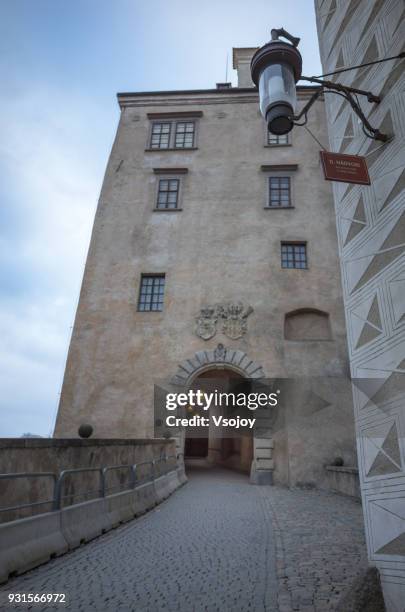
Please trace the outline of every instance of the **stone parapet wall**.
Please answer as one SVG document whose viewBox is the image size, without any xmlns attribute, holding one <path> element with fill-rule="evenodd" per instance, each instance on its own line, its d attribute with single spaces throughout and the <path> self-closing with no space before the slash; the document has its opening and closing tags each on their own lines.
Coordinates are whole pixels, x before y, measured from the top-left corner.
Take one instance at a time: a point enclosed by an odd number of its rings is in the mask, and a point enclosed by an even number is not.
<svg viewBox="0 0 405 612">
<path fill-rule="evenodd" d="M 353 467 L 326 466 L 327 480 L 328 488 L 333 491 L 359 499 L 361 499 L 361 495 L 358 469 Z"/>
<path fill-rule="evenodd" d="M 158 459 L 163 455 L 176 455 L 175 440 L 151 439 L 85 439 L 0 439 L 0 474 L 28 472 L 33 474 L 42 472 L 53 473 L 57 477 L 62 470 L 139 464 Z M 45 501 L 50 500 L 47 504 L 0 514 L 0 523 L 52 510 L 54 480 L 50 477 L 27 478 L 0 480 L 0 508 Z M 81 502 L 98 497 L 100 491 L 99 472 L 95 471 L 75 474 L 66 478 L 63 491 L 63 505 Z M 108 487 L 114 491 L 124 488 L 129 481 L 129 470 L 122 469 L 110 472 L 108 476 Z M 147 466 L 141 466 L 138 473 L 141 478 L 148 476 Z"/>
</svg>

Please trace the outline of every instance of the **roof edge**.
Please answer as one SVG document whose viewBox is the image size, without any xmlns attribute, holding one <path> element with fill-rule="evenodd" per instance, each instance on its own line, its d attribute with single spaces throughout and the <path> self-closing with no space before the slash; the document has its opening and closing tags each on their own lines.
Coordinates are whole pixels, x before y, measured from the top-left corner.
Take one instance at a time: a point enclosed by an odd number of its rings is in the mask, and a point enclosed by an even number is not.
<svg viewBox="0 0 405 612">
<path fill-rule="evenodd" d="M 242 93 L 258 93 L 257 87 L 242 88 L 232 87 L 233 88 L 219 89 L 204 89 L 182 90 L 161 90 L 153 91 L 131 92 L 118 92 L 117 97 L 118 99 L 126 97 L 139 97 L 146 96 L 173 95 L 196 94 L 211 94 L 228 95 Z M 313 90 L 320 89 L 320 85 L 297 85 L 297 91 L 304 90 Z"/>
</svg>

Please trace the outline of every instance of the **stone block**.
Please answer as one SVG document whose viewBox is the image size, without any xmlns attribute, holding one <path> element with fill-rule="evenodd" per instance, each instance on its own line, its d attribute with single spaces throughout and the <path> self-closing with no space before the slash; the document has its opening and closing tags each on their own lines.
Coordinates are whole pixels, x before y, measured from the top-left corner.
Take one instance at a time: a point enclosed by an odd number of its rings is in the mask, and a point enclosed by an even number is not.
<svg viewBox="0 0 405 612">
<path fill-rule="evenodd" d="M 68 544 L 61 531 L 60 512 L 53 512 L 22 519 L 0 525 L 0 583 L 7 581 L 10 574 L 15 572 L 21 573 L 49 560 L 52 556 L 62 554 L 68 550 Z"/>
<path fill-rule="evenodd" d="M 112 528 L 111 519 L 107 512 L 106 499 L 100 498 L 63 508 L 60 512 L 61 518 L 61 530 L 70 548 L 74 548 L 85 542 L 89 541 Z"/>
</svg>

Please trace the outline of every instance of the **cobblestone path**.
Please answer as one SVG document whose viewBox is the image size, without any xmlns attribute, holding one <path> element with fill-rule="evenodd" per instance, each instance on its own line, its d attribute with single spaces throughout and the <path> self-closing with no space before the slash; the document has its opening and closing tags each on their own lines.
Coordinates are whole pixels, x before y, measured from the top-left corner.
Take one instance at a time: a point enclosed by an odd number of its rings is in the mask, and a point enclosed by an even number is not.
<svg viewBox="0 0 405 612">
<path fill-rule="evenodd" d="M 366 566 L 365 548 L 362 527 L 361 506 L 349 499 L 322 492 L 251 486 L 245 476 L 224 470 L 192 472 L 189 483 L 151 512 L 93 541 L 22 576 L 14 578 L 0 588 L 0 610 L 20 610 L 119 611 L 250 612 L 289 612 L 293 610 L 330 612 L 353 580 Z M 68 603 L 57 607 L 40 604 L 8 605 L 6 595 L 10 593 L 66 593 Z"/>
</svg>

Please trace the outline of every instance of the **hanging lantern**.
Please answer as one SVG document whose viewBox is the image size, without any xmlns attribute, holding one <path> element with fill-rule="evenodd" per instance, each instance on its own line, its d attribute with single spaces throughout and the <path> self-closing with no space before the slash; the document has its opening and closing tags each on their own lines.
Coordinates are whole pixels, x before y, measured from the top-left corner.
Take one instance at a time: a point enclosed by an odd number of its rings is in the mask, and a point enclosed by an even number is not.
<svg viewBox="0 0 405 612">
<path fill-rule="evenodd" d="M 261 112 L 266 121 L 269 130 L 272 134 L 279 135 L 287 134 L 293 127 L 293 118 L 296 108 L 296 83 L 301 78 L 302 63 L 301 55 L 296 47 L 301 39 L 290 36 L 284 29 L 271 30 L 272 40 L 257 51 L 251 60 L 251 70 L 252 80 L 259 89 L 260 107 Z M 279 40 L 280 35 L 289 39 L 292 44 Z"/>
</svg>

